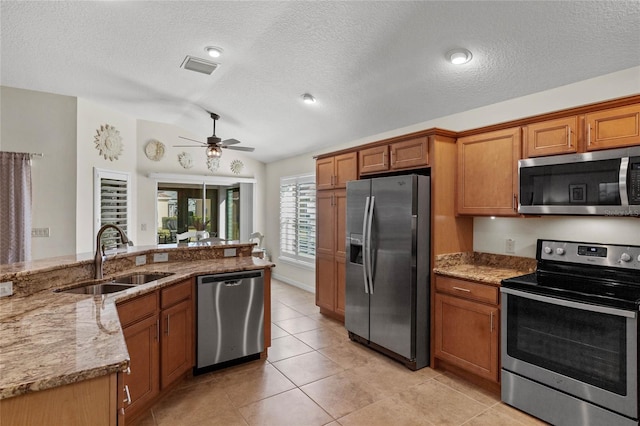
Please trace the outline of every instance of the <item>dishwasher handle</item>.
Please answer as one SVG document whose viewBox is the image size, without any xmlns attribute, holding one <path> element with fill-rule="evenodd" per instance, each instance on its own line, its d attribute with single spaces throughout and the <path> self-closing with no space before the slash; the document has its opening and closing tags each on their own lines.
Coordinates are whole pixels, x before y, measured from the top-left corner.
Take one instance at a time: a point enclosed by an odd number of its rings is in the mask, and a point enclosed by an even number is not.
<svg viewBox="0 0 640 426">
<path fill-rule="evenodd" d="M 261 269 L 260 271 L 238 272 L 225 273 L 217 274 L 210 275 L 198 276 L 197 281 L 198 284 L 206 284 L 222 282 L 225 286 L 228 283 L 240 282 L 241 280 L 255 278 L 263 278 L 263 272 Z"/>
</svg>

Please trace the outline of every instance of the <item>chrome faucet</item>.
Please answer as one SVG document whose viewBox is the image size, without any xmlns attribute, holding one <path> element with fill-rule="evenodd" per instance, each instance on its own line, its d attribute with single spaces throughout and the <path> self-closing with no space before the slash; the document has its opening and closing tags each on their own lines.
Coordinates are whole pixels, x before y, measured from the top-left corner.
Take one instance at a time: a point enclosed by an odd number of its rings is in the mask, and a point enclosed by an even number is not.
<svg viewBox="0 0 640 426">
<path fill-rule="evenodd" d="M 95 274 L 94 279 L 103 279 L 103 264 L 106 260 L 105 249 L 104 245 L 101 245 L 101 239 L 102 235 L 106 229 L 111 228 L 115 229 L 119 233 L 122 243 L 133 247 L 133 242 L 129 240 L 123 230 L 119 227 L 113 224 L 104 224 L 99 230 L 97 234 L 96 241 L 96 251 L 94 259 Z"/>
</svg>

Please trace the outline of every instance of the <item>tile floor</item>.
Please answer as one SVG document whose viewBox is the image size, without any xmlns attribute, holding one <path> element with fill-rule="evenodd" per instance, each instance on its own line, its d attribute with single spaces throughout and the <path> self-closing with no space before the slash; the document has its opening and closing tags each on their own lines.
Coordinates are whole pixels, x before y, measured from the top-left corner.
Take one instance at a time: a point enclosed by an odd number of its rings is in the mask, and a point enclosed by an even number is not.
<svg viewBox="0 0 640 426">
<path fill-rule="evenodd" d="M 195 377 L 182 383 L 135 422 L 138 426 L 159 425 L 286 425 L 301 426 L 328 425 L 332 426 L 373 425 L 540 425 L 544 423 L 500 402 L 499 398 L 451 374 L 427 368 L 412 372 L 400 364 L 349 340 L 343 325 L 322 316 L 315 305 L 312 293 L 272 280 L 272 343 L 267 360 L 257 361 Z"/>
</svg>

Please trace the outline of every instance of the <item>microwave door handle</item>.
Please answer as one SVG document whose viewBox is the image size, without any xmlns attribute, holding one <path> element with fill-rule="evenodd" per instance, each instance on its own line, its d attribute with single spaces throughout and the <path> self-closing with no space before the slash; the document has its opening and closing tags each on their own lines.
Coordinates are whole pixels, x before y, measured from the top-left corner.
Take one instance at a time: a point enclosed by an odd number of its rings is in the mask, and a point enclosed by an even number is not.
<svg viewBox="0 0 640 426">
<path fill-rule="evenodd" d="M 368 274 L 369 292 L 372 295 L 374 291 L 373 284 L 373 270 L 372 251 L 372 247 L 371 243 L 372 239 L 372 223 L 374 212 L 374 208 L 375 196 L 371 196 L 371 202 L 370 202 L 368 219 L 367 228 L 367 249 L 366 253 L 368 257 L 367 264 Z"/>
<path fill-rule="evenodd" d="M 363 269 L 364 289 L 366 294 L 370 293 L 369 292 L 367 269 L 367 233 L 367 220 L 369 211 L 370 197 L 366 197 L 363 219 L 362 242 L 362 253 Z"/>
<path fill-rule="evenodd" d="M 619 176 L 619 191 L 621 203 L 622 206 L 629 206 L 628 194 L 627 189 L 627 179 L 629 163 L 629 157 L 622 157 L 621 160 Z"/>
</svg>

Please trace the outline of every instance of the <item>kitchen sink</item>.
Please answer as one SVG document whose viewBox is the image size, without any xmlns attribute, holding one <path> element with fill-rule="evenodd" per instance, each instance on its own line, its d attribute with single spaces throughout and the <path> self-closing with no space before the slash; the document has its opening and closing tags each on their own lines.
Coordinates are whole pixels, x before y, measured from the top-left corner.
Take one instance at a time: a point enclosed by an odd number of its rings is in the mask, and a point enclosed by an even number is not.
<svg viewBox="0 0 640 426">
<path fill-rule="evenodd" d="M 172 273 L 137 273 L 121 277 L 117 277 L 112 280 L 113 283 L 122 284 L 134 285 L 138 285 L 148 283 L 174 274 Z"/>
<path fill-rule="evenodd" d="M 73 288 L 64 290 L 54 290 L 54 292 L 59 292 L 81 294 L 100 295 L 113 293 L 125 290 L 134 287 L 134 285 L 130 285 L 117 283 L 107 282 L 107 283 L 88 285 Z"/>
</svg>

